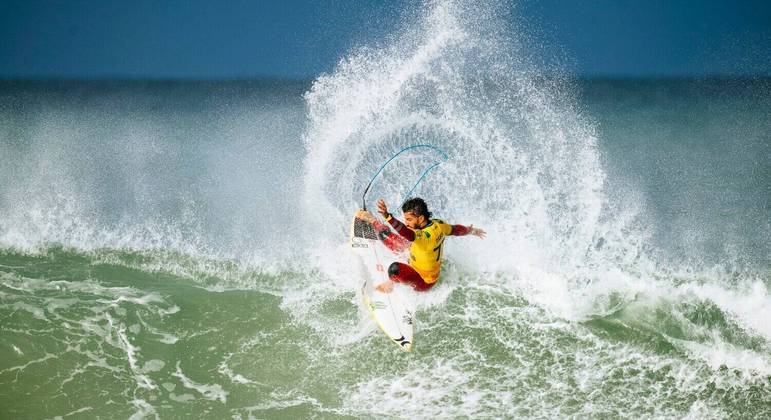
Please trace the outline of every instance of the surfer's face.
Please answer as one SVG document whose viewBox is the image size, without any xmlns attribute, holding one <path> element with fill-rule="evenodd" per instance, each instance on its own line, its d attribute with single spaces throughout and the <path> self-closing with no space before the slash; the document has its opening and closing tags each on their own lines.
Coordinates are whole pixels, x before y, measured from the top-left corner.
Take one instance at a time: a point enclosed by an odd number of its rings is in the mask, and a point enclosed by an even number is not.
<svg viewBox="0 0 771 420">
<path fill-rule="evenodd" d="M 404 213 L 405 223 L 406 226 L 411 229 L 419 229 L 424 226 L 426 221 L 425 217 L 421 215 L 417 216 L 413 213 L 409 211 Z"/>
</svg>

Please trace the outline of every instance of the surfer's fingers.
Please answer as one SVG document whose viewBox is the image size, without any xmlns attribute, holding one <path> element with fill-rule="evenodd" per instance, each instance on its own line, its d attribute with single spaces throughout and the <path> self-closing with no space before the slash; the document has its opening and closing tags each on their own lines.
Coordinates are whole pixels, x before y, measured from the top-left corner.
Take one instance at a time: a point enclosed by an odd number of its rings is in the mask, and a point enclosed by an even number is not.
<svg viewBox="0 0 771 420">
<path fill-rule="evenodd" d="M 387 207 L 383 199 L 380 199 L 377 204 L 378 206 L 378 210 L 380 213 L 385 215 L 387 212 Z"/>
</svg>

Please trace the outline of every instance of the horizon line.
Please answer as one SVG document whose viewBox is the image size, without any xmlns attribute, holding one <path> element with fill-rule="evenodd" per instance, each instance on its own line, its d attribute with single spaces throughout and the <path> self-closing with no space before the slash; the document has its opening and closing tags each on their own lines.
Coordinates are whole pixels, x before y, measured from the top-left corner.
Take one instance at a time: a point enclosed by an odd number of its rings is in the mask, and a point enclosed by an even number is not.
<svg viewBox="0 0 771 420">
<path fill-rule="evenodd" d="M 306 77 L 292 76 L 265 75 L 223 77 L 210 78 L 202 77 L 137 76 L 121 75 L 108 75 L 84 77 L 80 76 L 18 76 L 0 75 L 0 82 L 6 83 L 11 82 L 167 82 L 200 83 L 251 82 L 300 83 L 311 83 L 326 72 L 318 75 Z M 536 74 L 536 77 L 563 77 L 568 79 L 587 80 L 697 80 L 702 79 L 719 80 L 738 80 L 771 79 L 771 74 L 740 74 L 720 73 L 698 74 L 652 74 L 648 75 L 640 74 L 568 74 L 564 75 L 543 73 L 545 74 Z"/>
</svg>

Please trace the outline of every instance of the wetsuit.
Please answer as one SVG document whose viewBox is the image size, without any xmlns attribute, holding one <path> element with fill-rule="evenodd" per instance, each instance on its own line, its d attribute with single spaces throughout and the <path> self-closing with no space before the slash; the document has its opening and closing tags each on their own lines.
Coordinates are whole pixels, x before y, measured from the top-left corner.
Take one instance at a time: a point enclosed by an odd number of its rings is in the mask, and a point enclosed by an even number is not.
<svg viewBox="0 0 771 420">
<path fill-rule="evenodd" d="M 406 249 L 407 244 L 411 241 L 409 264 L 394 262 L 389 267 L 388 272 L 390 280 L 410 284 L 416 291 L 424 291 L 430 289 L 439 278 L 442 262 L 443 242 L 447 236 L 463 236 L 470 233 L 471 229 L 462 225 L 450 225 L 439 219 L 431 219 L 423 229 L 410 229 L 397 219 L 389 215 L 387 221 L 401 237 L 394 235 L 388 227 L 378 222 L 373 223 L 381 239 L 388 248 L 396 252 Z"/>
</svg>

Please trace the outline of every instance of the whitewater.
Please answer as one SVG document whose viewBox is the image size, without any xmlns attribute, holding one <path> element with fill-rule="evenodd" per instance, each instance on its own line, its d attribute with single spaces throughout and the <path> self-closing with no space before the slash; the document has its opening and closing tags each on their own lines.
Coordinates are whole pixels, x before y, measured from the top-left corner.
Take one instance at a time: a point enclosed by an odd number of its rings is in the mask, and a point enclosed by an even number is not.
<svg viewBox="0 0 771 420">
<path fill-rule="evenodd" d="M 333 70 L 306 82 L 273 80 L 206 82 L 99 81 L 0 81 L 0 417 L 250 418 L 495 417 L 771 418 L 771 189 L 771 82 L 767 79 L 572 79 L 557 65 L 538 60 L 539 42 L 511 4 L 432 0 L 405 11 L 390 33 L 347 50 Z M 424 169 L 442 160 L 414 190 L 443 221 L 485 228 L 488 238 L 455 238 L 447 243 L 441 283 L 419 298 L 413 353 L 403 353 L 383 336 L 359 302 L 361 280 L 347 242 L 349 223 L 369 179 L 390 155 L 413 144 L 430 144 L 448 153 L 446 162 L 432 150 L 412 149 L 387 167 L 370 189 L 368 205 L 383 197 L 395 211 Z"/>
</svg>

